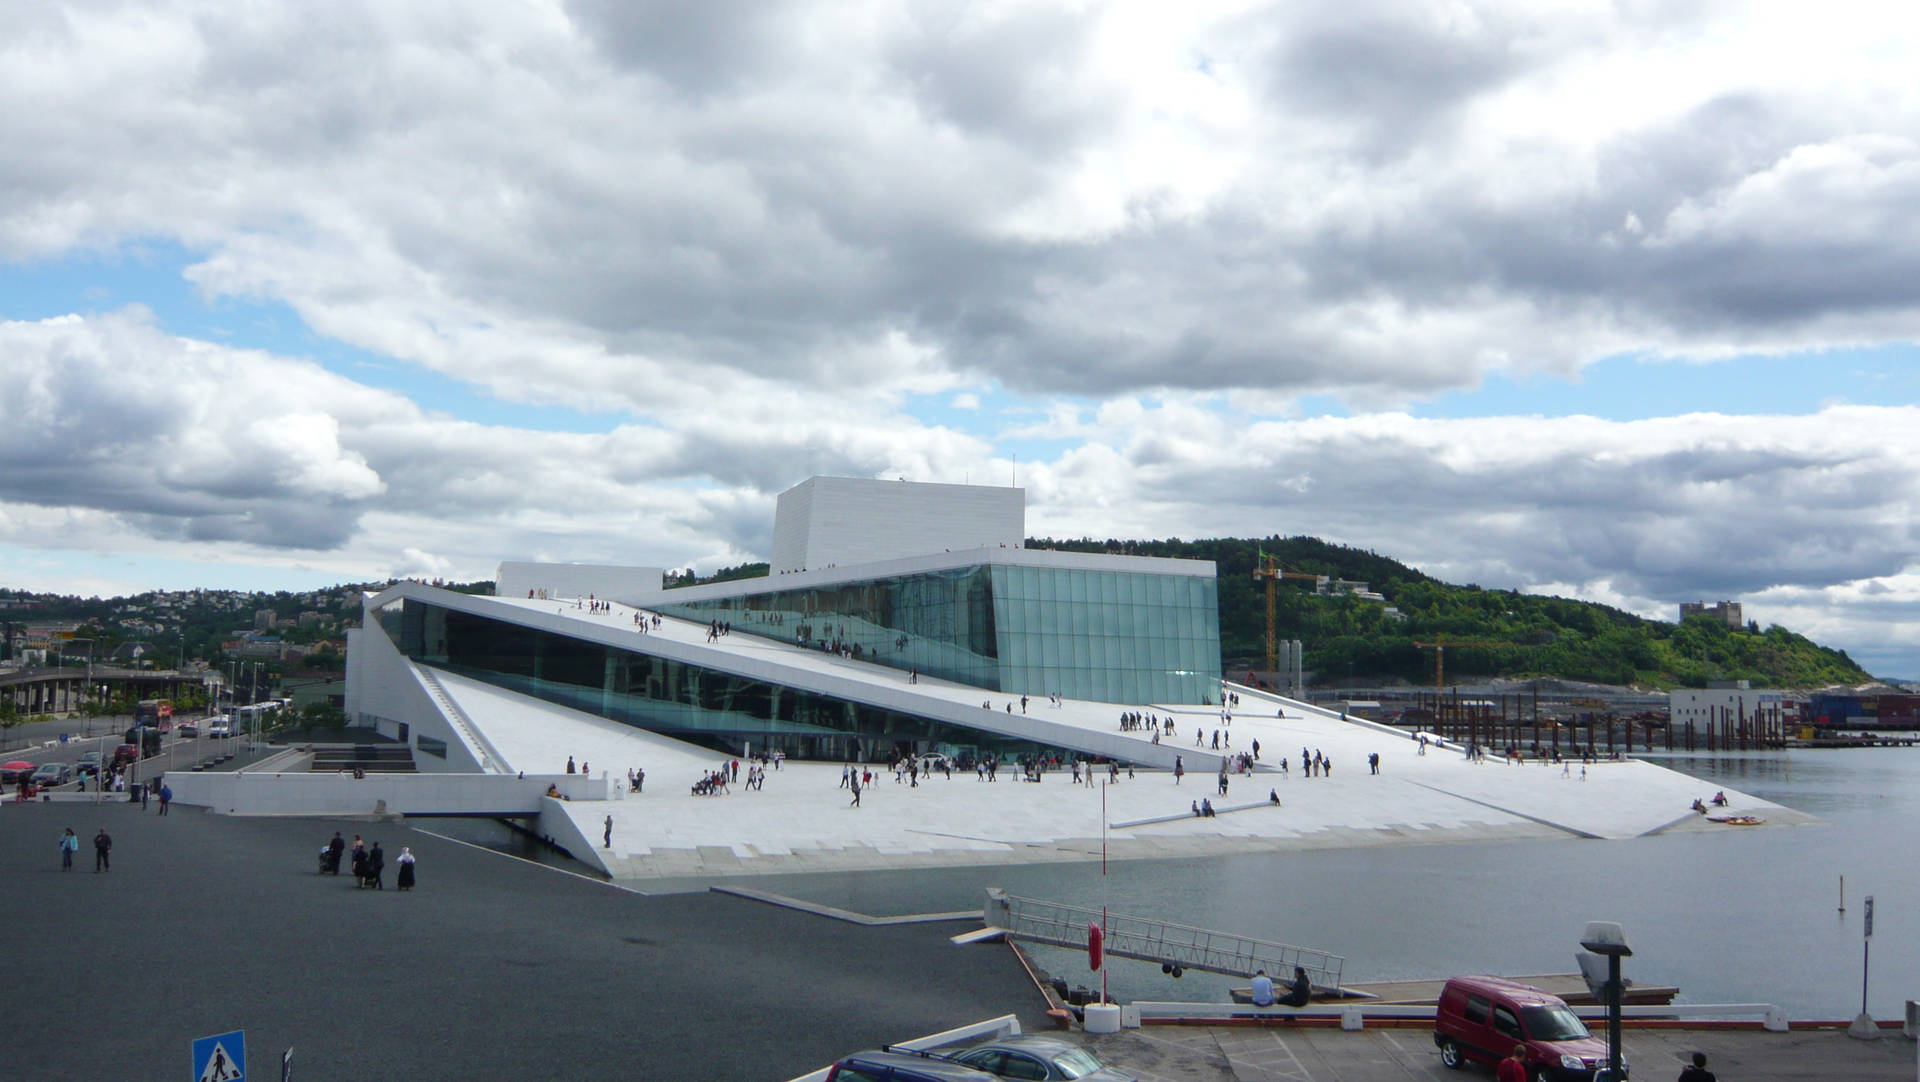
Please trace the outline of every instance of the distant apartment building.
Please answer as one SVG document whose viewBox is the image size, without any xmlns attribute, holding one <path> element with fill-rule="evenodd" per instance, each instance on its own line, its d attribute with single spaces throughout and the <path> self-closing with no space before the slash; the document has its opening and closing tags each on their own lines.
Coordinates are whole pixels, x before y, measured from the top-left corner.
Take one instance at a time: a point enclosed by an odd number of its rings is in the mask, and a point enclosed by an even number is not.
<svg viewBox="0 0 1920 1082">
<path fill-rule="evenodd" d="M 265 609 L 254 612 L 254 630 L 269 630 L 275 628 L 278 623 L 278 616 L 273 610 Z"/>
<path fill-rule="evenodd" d="M 298 625 L 303 628 L 312 627 L 318 624 L 322 618 L 322 613 L 316 610 L 306 610 L 298 614 Z"/>
<path fill-rule="evenodd" d="M 1681 623 L 1691 616 L 1704 615 L 1713 617 L 1731 628 L 1739 628 L 1745 626 L 1741 603 L 1723 600 L 1710 605 L 1704 602 L 1695 602 L 1681 603 L 1679 607 L 1679 615 Z"/>
<path fill-rule="evenodd" d="M 1369 583 L 1364 581 L 1339 579 L 1326 576 L 1318 576 L 1316 580 L 1316 595 L 1330 597 L 1353 596 L 1361 600 L 1375 602 L 1384 602 L 1385 598 L 1382 594 L 1369 590 Z"/>
</svg>

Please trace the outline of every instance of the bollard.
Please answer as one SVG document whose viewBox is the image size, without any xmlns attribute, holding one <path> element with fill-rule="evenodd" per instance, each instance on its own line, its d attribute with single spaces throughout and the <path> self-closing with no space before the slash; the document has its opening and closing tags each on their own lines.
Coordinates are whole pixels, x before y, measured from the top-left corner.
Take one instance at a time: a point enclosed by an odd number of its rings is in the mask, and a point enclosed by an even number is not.
<svg viewBox="0 0 1920 1082">
<path fill-rule="evenodd" d="M 1342 1030 L 1352 1032 L 1361 1031 L 1364 1026 L 1362 1008 L 1355 1006 L 1345 1008 L 1342 1012 L 1340 1023 Z"/>
<path fill-rule="evenodd" d="M 1763 1028 L 1769 1032 L 1788 1032 L 1790 1027 L 1785 1011 L 1775 1006 L 1768 1006 L 1763 1022 Z"/>
</svg>

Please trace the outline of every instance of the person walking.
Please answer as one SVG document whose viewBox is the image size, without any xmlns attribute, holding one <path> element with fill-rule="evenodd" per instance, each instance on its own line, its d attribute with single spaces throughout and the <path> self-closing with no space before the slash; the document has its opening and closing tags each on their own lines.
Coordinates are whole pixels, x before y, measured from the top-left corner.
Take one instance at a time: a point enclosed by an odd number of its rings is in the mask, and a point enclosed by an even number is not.
<svg viewBox="0 0 1920 1082">
<path fill-rule="evenodd" d="M 158 792 L 159 806 L 159 815 L 164 816 L 168 815 L 173 792 L 168 784 L 163 779 Z"/>
<path fill-rule="evenodd" d="M 403 850 L 396 862 L 399 866 L 399 871 L 397 877 L 397 888 L 401 891 L 410 891 L 415 884 L 415 867 L 416 859 L 408 847 L 403 846 Z"/>
<path fill-rule="evenodd" d="M 613 828 L 613 821 L 610 814 L 607 814 L 604 821 L 603 842 L 603 849 L 610 849 L 611 843 L 611 836 Z"/>
<path fill-rule="evenodd" d="M 60 840 L 60 847 L 62 854 L 62 871 L 70 871 L 73 863 L 73 857 L 79 846 L 78 838 L 73 828 L 68 827 Z"/>
<path fill-rule="evenodd" d="M 385 862 L 384 852 L 377 840 L 373 845 L 366 862 L 367 874 L 367 883 L 373 890 L 383 890 L 382 874 Z"/>
<path fill-rule="evenodd" d="M 96 873 L 106 870 L 110 872 L 110 851 L 112 847 L 112 840 L 103 825 L 93 839 L 96 855 Z"/>
<path fill-rule="evenodd" d="M 329 856 L 329 869 L 332 875 L 338 877 L 343 855 L 346 847 L 340 832 L 336 831 L 333 837 L 328 844 Z"/>
<path fill-rule="evenodd" d="M 852 798 L 849 807 L 857 807 L 861 806 L 861 789 L 862 789 L 860 777 L 856 774 L 851 780 L 851 788 Z"/>
</svg>

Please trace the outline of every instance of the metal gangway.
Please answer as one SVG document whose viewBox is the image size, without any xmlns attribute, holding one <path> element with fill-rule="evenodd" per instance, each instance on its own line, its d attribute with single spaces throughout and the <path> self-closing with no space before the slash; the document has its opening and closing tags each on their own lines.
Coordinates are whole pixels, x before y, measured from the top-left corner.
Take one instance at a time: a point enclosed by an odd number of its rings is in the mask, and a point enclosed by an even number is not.
<svg viewBox="0 0 1920 1082">
<path fill-rule="evenodd" d="M 986 927 L 1002 929 L 1011 939 L 1085 950 L 1090 922 L 1103 928 L 1103 950 L 1105 954 L 1245 978 L 1262 969 L 1280 983 L 1292 977 L 1295 965 L 1304 968 L 1317 989 L 1340 989 L 1344 958 L 1327 952 L 1164 921 L 1108 914 L 1103 921 L 1101 910 L 1009 895 L 999 888 L 987 888 L 983 915 Z"/>
</svg>

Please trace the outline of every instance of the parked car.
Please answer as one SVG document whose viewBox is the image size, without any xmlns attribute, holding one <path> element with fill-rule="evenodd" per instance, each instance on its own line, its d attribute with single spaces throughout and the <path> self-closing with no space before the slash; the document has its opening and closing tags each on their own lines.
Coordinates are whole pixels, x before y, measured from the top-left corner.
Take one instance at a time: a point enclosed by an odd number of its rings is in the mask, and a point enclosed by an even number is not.
<svg viewBox="0 0 1920 1082">
<path fill-rule="evenodd" d="M 173 731 L 176 736 L 182 738 L 194 738 L 198 736 L 198 727 L 196 723 L 191 721 L 181 721 L 174 724 Z"/>
<path fill-rule="evenodd" d="M 111 760 L 111 766 L 134 763 L 140 758 L 138 745 L 131 743 L 124 743 L 116 747 Z"/>
<path fill-rule="evenodd" d="M 911 1051 L 889 1047 L 861 1052 L 840 1059 L 829 1070 L 826 1082 L 996 1082 L 994 1076 L 960 1064 L 936 1053 Z"/>
<path fill-rule="evenodd" d="M 82 753 L 74 768 L 77 776 L 95 776 L 101 771 L 103 755 L 96 750 Z"/>
<path fill-rule="evenodd" d="M 954 1060 L 1003 1078 L 1034 1080 L 1085 1080 L 1089 1082 L 1138 1082 L 1135 1076 L 1107 1067 L 1080 1045 L 1058 1037 L 1040 1034 L 1010 1036 L 989 1041 L 953 1055 Z"/>
<path fill-rule="evenodd" d="M 1562 999 L 1537 988 L 1490 975 L 1451 978 L 1443 988 L 1437 1008 L 1434 1038 L 1445 1066 L 1458 1069 L 1473 1061 L 1493 1065 L 1510 1054 L 1516 1045 L 1526 1045 L 1525 1061 L 1529 1078 L 1551 1082 L 1588 1082 L 1605 1062 L 1606 1048 Z"/>
<path fill-rule="evenodd" d="M 33 784 L 37 787 L 54 787 L 70 783 L 74 779 L 73 765 L 63 762 L 41 764 L 31 775 Z"/>
</svg>

